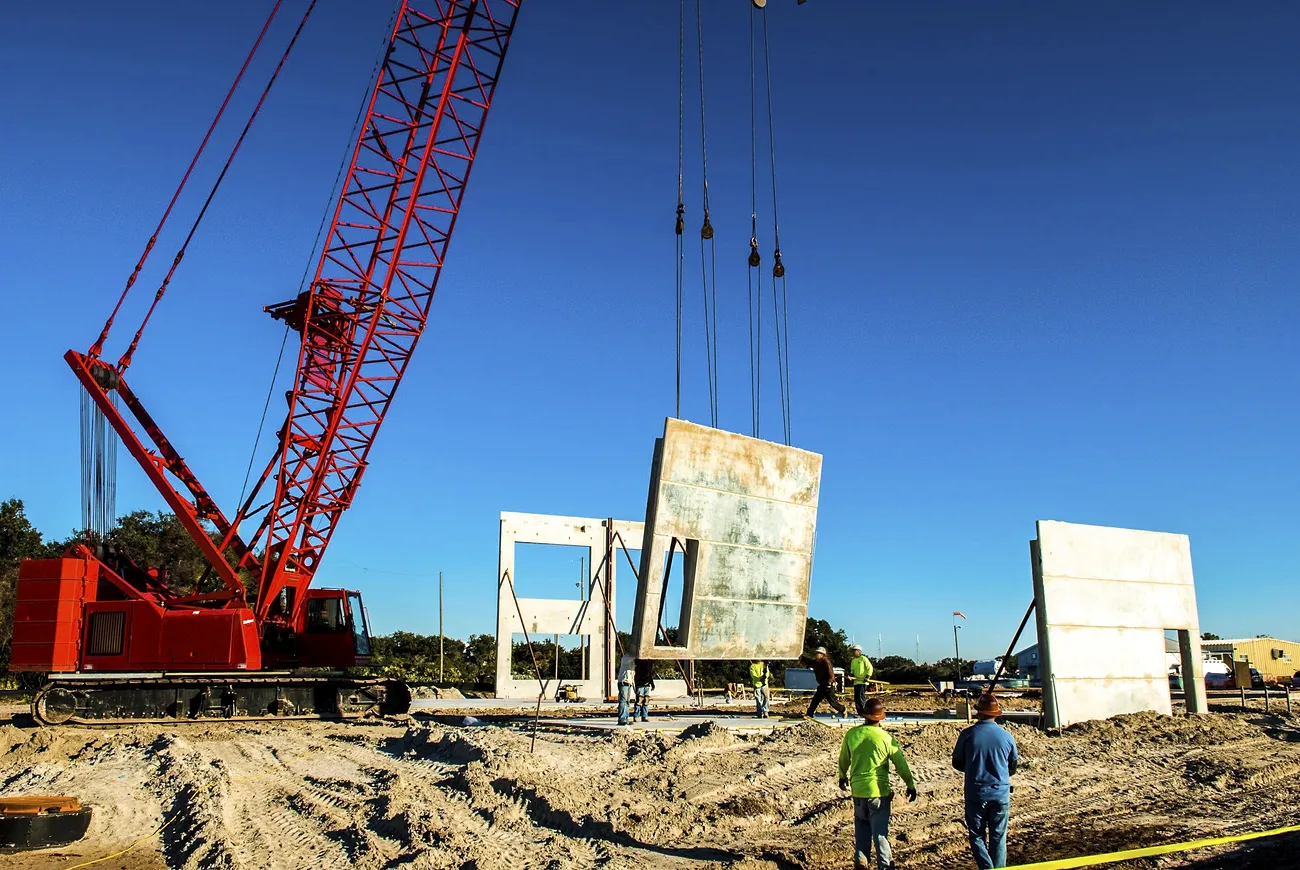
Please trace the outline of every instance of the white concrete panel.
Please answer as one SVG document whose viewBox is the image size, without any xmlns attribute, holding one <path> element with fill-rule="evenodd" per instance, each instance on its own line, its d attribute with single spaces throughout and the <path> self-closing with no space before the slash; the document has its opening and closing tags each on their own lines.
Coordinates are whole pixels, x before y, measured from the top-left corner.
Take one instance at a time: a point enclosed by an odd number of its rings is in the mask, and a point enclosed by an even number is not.
<svg viewBox="0 0 1300 870">
<path fill-rule="evenodd" d="M 1091 579 L 1193 585 L 1189 538 L 1185 535 L 1076 524 L 1054 521 L 1041 521 L 1037 524 L 1039 546 L 1044 564 L 1050 566 L 1049 575 Z"/>
<path fill-rule="evenodd" d="M 1056 681 L 1054 690 L 1056 703 L 1068 716 L 1059 723 L 1050 727 L 1062 727 L 1082 721 L 1106 718 L 1117 715 L 1148 711 L 1170 716 L 1172 712 L 1167 676 L 1152 680 L 1069 679 Z"/>
<path fill-rule="evenodd" d="M 1184 657 L 1197 654 L 1191 638 L 1200 636 L 1189 540 L 1185 535 L 1044 521 L 1038 522 L 1038 538 L 1031 545 L 1045 719 L 1050 728 L 1142 710 L 1170 713 L 1171 708 L 1164 631 L 1177 628 Z M 1188 712 L 1205 710 L 1203 682 L 1194 678 L 1188 687 Z"/>
<path fill-rule="evenodd" d="M 1156 679 L 1167 680 L 1168 671 L 1162 632 L 1143 629 L 1078 628 L 1073 627 L 1051 626 L 1049 632 L 1053 668 L 1058 680 L 1064 675 L 1084 675 L 1090 679 L 1104 679 L 1119 680 L 1130 678 Z"/>
<path fill-rule="evenodd" d="M 1196 613 L 1194 587 L 1189 585 L 1116 580 L 1093 580 L 1059 576 L 1045 576 L 1044 581 L 1055 623 L 1082 626 L 1169 629 L 1185 628 L 1189 614 L 1193 619 Z"/>
<path fill-rule="evenodd" d="M 622 546 L 639 546 L 643 533 L 643 523 L 637 522 L 512 512 L 501 512 L 499 542 L 496 692 L 498 698 L 537 698 L 539 687 L 536 680 L 517 680 L 510 672 L 513 633 L 525 633 L 540 640 L 554 634 L 589 635 L 591 680 L 560 682 L 581 684 L 580 693 L 594 699 L 612 697 L 615 668 L 612 618 L 617 589 L 617 570 L 620 563 L 625 565 Z M 517 543 L 564 545 L 587 548 L 588 600 L 519 598 L 516 604 L 515 549 Z M 547 697 L 553 696 L 557 687 L 554 679 L 549 679 L 546 688 Z"/>
<path fill-rule="evenodd" d="M 519 598 L 519 606 L 524 618 L 523 626 L 530 635 L 589 635 L 601 631 L 605 616 L 599 598 L 593 602 Z M 520 630 L 518 613 L 507 612 L 505 616 L 513 632 Z"/>
</svg>

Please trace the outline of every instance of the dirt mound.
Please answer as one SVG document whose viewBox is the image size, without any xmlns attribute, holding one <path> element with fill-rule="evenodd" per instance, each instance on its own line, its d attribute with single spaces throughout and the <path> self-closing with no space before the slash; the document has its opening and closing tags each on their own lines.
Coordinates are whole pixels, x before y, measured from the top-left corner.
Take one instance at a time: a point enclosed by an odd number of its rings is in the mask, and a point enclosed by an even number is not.
<svg viewBox="0 0 1300 870">
<path fill-rule="evenodd" d="M 1209 714 L 1198 716 L 1170 717 L 1148 712 L 1115 716 L 1109 719 L 1083 722 L 1065 728 L 1066 735 L 1131 743 L 1171 743 L 1191 745 L 1210 745 L 1257 736 L 1261 731 L 1241 716 L 1217 714 Z"/>
<path fill-rule="evenodd" d="M 103 857 L 144 839 L 119 865 L 131 868 L 343 868 L 366 870 L 394 867 L 498 870 L 643 866 L 701 870 L 840 867 L 851 861 L 851 803 L 837 787 L 837 754 L 844 731 L 805 721 L 764 734 L 737 733 L 709 723 L 682 732 L 579 733 L 542 730 L 535 741 L 524 726 L 447 727 L 406 718 L 363 722 L 29 730 L 0 725 L 0 782 L 6 794 L 71 793 L 96 807 L 91 830 L 74 854 L 6 856 L 5 870 L 40 870 Z M 1233 715 L 1182 720 L 1133 715 L 1069 728 L 1059 738 L 1011 725 L 1026 763 L 1015 779 L 1009 864 L 1300 822 L 1300 734 L 1287 722 L 1272 719 L 1265 729 Z M 952 745 L 965 723 L 889 727 L 904 748 L 922 794 L 919 802 L 896 802 L 892 827 L 898 865 L 949 870 L 971 866 L 961 819 L 963 778 L 949 766 Z"/>
</svg>

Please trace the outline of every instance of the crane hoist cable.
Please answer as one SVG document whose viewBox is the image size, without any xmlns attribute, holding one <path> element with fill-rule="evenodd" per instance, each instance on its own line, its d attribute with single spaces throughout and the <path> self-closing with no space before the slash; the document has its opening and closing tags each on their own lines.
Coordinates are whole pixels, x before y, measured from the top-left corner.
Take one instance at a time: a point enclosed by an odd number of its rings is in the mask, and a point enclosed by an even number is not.
<svg viewBox="0 0 1300 870">
<path fill-rule="evenodd" d="M 343 147 L 338 168 L 323 209 L 320 223 L 300 279 L 299 293 L 305 290 L 312 267 L 319 257 L 319 250 L 325 229 L 333 213 L 332 206 L 338 199 L 340 186 L 349 164 L 353 145 L 357 140 L 361 124 L 389 48 L 388 35 L 392 33 L 401 8 L 400 4 L 396 4 L 384 31 L 372 69 L 365 88 L 361 95 L 351 129 Z M 273 394 L 286 347 L 289 330 L 287 324 L 268 387 L 267 396 L 255 436 L 246 472 L 236 504 L 244 504 L 251 472 L 263 434 L 270 401 Z"/>
<path fill-rule="evenodd" d="M 789 374 L 788 297 L 785 268 L 782 259 L 779 236 L 779 217 L 777 187 L 777 166 L 774 131 L 770 45 L 766 8 L 762 9 L 764 53 L 771 179 L 773 203 L 774 259 L 772 274 L 773 303 L 777 319 L 775 326 L 777 339 L 778 369 L 781 382 L 781 394 L 784 440 L 788 446 L 792 440 L 790 381 Z M 780 288 L 778 300 L 778 280 Z"/>
<path fill-rule="evenodd" d="M 684 83 L 685 11 L 686 5 L 685 0 L 679 0 L 679 25 L 678 82 L 679 86 L 678 113 L 678 163 L 676 220 L 675 224 L 676 284 L 676 393 L 675 417 L 681 419 L 681 380 L 683 317 L 684 222 Z"/>
<path fill-rule="evenodd" d="M 190 176 L 223 114 L 282 4 L 282 0 L 276 0 L 271 11 L 203 138 L 145 247 L 120 296 L 118 301 L 104 325 L 100 334 L 88 352 L 88 356 L 98 357 L 121 307 L 139 275 Z"/>
<path fill-rule="evenodd" d="M 186 252 L 188 245 L 193 238 L 251 127 L 257 117 L 316 5 L 317 0 L 311 0 L 281 57 L 262 92 L 245 125 L 229 154 L 203 205 L 178 251 L 168 272 L 159 287 L 152 302 L 126 351 L 120 357 L 116 367 L 120 375 L 129 367 L 144 330 L 161 300 Z"/>
<path fill-rule="evenodd" d="M 704 45 L 702 19 L 702 0 L 696 0 L 696 15 L 700 104 L 703 201 L 703 221 L 700 232 L 706 357 L 709 391 L 711 424 L 715 429 L 719 423 L 717 368 L 716 262 L 714 242 L 714 229 L 711 223 L 709 201 L 704 60 Z"/>
<path fill-rule="evenodd" d="M 750 375 L 751 383 L 751 435 L 758 438 L 760 425 L 761 323 L 761 300 L 755 306 L 755 288 L 756 270 L 761 264 L 757 235 L 757 153 L 756 114 L 755 33 L 754 20 L 756 7 L 751 4 L 749 11 L 749 78 L 750 100 L 751 200 L 751 231 L 750 248 L 747 264 L 747 285 Z M 755 324 L 756 312 L 760 318 L 757 330 Z M 760 295 L 762 286 L 760 277 L 757 285 Z"/>
</svg>

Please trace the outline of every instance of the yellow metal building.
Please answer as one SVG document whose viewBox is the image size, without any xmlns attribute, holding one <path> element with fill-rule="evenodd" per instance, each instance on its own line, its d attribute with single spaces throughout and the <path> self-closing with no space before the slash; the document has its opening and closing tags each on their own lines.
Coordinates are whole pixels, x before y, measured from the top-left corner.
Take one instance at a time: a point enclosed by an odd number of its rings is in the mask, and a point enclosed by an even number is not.
<svg viewBox="0 0 1300 870">
<path fill-rule="evenodd" d="M 1208 657 L 1221 659 L 1226 662 L 1246 661 L 1262 675 L 1266 681 L 1278 682 L 1290 679 L 1295 673 L 1300 672 L 1300 643 L 1269 637 L 1244 639 L 1202 640 L 1203 653 Z"/>
</svg>

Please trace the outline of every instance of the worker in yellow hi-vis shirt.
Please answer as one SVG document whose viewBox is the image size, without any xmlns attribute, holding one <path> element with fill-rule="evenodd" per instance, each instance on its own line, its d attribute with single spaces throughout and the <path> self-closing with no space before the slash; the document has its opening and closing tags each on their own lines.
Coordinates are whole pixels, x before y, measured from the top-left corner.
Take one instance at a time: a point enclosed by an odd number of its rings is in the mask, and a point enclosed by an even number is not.
<svg viewBox="0 0 1300 870">
<path fill-rule="evenodd" d="M 853 657 L 850 662 L 850 675 L 854 688 L 854 701 L 856 710 L 859 717 L 865 717 L 867 683 L 874 673 L 874 668 L 871 662 L 863 653 L 860 645 L 856 644 L 852 646 Z"/>
<path fill-rule="evenodd" d="M 852 728 L 846 733 L 840 750 L 838 766 L 840 790 L 851 789 L 854 808 L 855 867 L 867 869 L 873 844 L 875 846 L 877 870 L 891 870 L 892 855 L 888 839 L 888 830 L 893 792 L 890 783 L 889 770 L 891 763 L 906 784 L 908 801 L 915 801 L 917 797 L 916 783 L 896 738 L 880 726 L 886 715 L 881 699 L 872 698 L 865 705 L 866 724 Z"/>
</svg>

